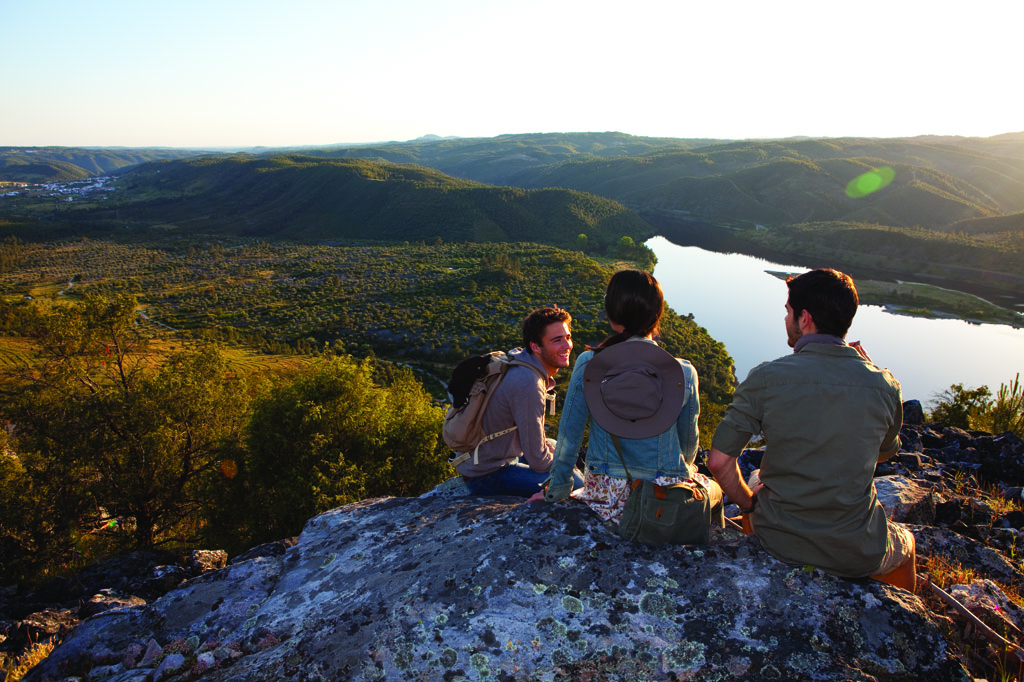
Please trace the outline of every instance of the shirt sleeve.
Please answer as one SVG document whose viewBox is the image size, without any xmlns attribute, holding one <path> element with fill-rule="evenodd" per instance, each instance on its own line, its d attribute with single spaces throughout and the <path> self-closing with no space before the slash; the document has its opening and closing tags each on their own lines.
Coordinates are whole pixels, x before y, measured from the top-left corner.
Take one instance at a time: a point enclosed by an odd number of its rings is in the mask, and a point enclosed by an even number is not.
<svg viewBox="0 0 1024 682">
<path fill-rule="evenodd" d="M 692 473 L 696 471 L 693 465 L 699 446 L 699 417 L 700 413 L 699 390 L 699 381 L 696 369 L 688 361 L 680 361 L 686 380 L 686 396 L 684 404 L 676 423 L 676 427 L 681 453 Z"/>
<path fill-rule="evenodd" d="M 529 390 L 525 391 L 525 399 L 512 401 L 511 408 L 513 419 L 518 431 L 522 451 L 527 463 L 533 471 L 543 473 L 549 471 L 552 462 L 553 448 L 547 441 L 544 430 L 546 401 L 542 398 L 546 394 L 547 388 L 533 370 L 526 368 L 518 368 L 517 371 L 534 379 Z"/>
<path fill-rule="evenodd" d="M 578 358 L 573 371 L 563 406 L 551 472 L 545 494 L 545 500 L 552 502 L 567 498 L 571 493 L 573 482 L 573 472 L 586 425 L 589 417 L 589 412 L 583 392 L 583 376 L 586 365 L 592 355 L 587 351 Z"/>
<path fill-rule="evenodd" d="M 712 447 L 730 456 L 738 457 L 753 435 L 761 434 L 763 413 L 760 403 L 760 392 L 757 387 L 756 367 L 744 382 L 739 385 L 733 395 L 733 402 L 727 409 L 724 417 L 718 426 L 712 440 Z"/>
<path fill-rule="evenodd" d="M 893 410 L 893 419 L 880 448 L 878 462 L 884 461 L 889 459 L 898 453 L 902 445 L 899 433 L 903 423 L 903 417 L 902 396 L 901 391 L 897 385 L 895 403 Z"/>
</svg>

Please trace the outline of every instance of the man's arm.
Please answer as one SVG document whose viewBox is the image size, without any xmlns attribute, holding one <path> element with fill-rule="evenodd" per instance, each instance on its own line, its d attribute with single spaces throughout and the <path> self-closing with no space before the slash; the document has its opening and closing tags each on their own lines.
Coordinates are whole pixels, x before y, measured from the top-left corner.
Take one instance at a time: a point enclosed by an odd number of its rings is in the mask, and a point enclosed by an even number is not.
<svg viewBox="0 0 1024 682">
<path fill-rule="evenodd" d="M 516 390 L 510 398 L 513 419 L 516 426 L 524 456 L 531 469 L 538 472 L 547 472 L 551 466 L 554 448 L 547 442 L 544 428 L 546 403 L 544 399 L 545 391 L 533 371 L 526 368 L 516 368 Z"/>
<path fill-rule="evenodd" d="M 889 459 L 899 452 L 901 445 L 899 437 L 899 431 L 902 425 L 903 418 L 902 407 L 902 397 L 899 395 L 894 408 L 894 416 L 892 425 L 886 435 L 881 447 L 876 461 L 880 463 Z M 847 344 L 855 350 L 867 361 L 874 364 L 870 357 L 859 341 L 852 341 Z"/>
<path fill-rule="evenodd" d="M 894 399 L 893 412 L 891 423 L 881 446 L 877 462 L 886 461 L 898 453 L 902 445 L 899 433 L 903 423 L 902 393 L 897 391 Z"/>
<path fill-rule="evenodd" d="M 549 502 L 556 502 L 569 496 L 573 488 L 573 473 L 578 453 L 588 421 L 589 413 L 582 387 L 585 368 L 592 354 L 588 351 L 581 355 L 576 362 L 562 407 L 557 440 L 548 484 L 545 489 L 544 499 Z"/>
<path fill-rule="evenodd" d="M 738 458 L 729 455 L 717 449 L 712 448 L 708 457 L 707 463 L 715 478 L 731 502 L 738 505 L 742 509 L 749 509 L 753 503 L 753 493 L 742 477 L 738 463 Z"/>
</svg>

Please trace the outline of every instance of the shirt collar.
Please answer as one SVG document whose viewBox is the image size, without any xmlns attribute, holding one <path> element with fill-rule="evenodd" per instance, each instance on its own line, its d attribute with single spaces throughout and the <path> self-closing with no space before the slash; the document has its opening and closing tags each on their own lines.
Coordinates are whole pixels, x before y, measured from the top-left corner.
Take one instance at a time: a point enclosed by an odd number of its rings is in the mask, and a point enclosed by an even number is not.
<svg viewBox="0 0 1024 682">
<path fill-rule="evenodd" d="M 837 345 L 843 346 L 847 345 L 843 338 L 827 334 L 818 333 L 814 334 L 807 334 L 799 338 L 794 347 L 794 353 L 800 352 L 803 348 L 809 344 L 814 343 Z"/>
</svg>

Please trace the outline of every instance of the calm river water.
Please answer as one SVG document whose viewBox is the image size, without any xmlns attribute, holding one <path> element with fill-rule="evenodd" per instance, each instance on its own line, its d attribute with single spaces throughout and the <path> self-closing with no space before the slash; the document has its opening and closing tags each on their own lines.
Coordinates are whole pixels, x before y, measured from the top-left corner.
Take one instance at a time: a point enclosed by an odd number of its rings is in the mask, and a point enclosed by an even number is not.
<svg viewBox="0 0 1024 682">
<path fill-rule="evenodd" d="M 726 346 L 735 363 L 737 376 L 741 381 L 755 364 L 790 353 L 783 324 L 787 291 L 785 283 L 765 271 L 801 272 L 806 269 L 781 265 L 741 254 L 722 254 L 691 246 L 678 246 L 659 236 L 646 243 L 658 256 L 655 275 L 663 286 L 668 304 L 680 315 L 694 314 L 696 321 Z M 976 325 L 957 320 L 917 318 L 891 314 L 876 306 L 861 306 L 846 339 L 860 340 L 876 364 L 888 368 L 901 383 L 905 400 L 916 398 L 927 406 L 936 394 L 957 382 L 971 388 L 986 384 L 994 393 L 1001 383 L 1011 383 L 1018 372 L 1024 373 L 1024 331 L 1001 325 Z"/>
</svg>

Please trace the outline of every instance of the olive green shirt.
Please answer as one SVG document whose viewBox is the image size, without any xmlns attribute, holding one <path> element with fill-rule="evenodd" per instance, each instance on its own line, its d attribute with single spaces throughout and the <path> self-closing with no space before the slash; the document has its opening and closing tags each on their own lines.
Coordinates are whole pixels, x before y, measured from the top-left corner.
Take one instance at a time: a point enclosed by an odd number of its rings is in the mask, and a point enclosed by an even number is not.
<svg viewBox="0 0 1024 682">
<path fill-rule="evenodd" d="M 900 385 L 887 370 L 880 369 L 847 346 L 811 342 L 795 354 L 757 365 L 735 391 L 733 402 L 713 437 L 713 447 L 731 456 L 739 456 L 751 437 L 763 432 L 766 445 L 759 478 L 765 486 L 758 493 L 752 522 L 763 547 L 775 557 L 790 564 L 810 564 L 840 576 L 855 577 L 868 576 L 878 568 L 886 551 L 887 527 L 886 513 L 877 499 L 873 481 L 875 464 L 896 454 L 900 448 L 899 431 L 902 425 L 902 402 Z"/>
</svg>

